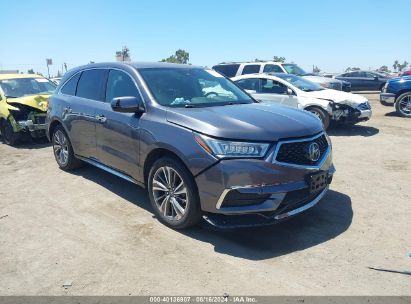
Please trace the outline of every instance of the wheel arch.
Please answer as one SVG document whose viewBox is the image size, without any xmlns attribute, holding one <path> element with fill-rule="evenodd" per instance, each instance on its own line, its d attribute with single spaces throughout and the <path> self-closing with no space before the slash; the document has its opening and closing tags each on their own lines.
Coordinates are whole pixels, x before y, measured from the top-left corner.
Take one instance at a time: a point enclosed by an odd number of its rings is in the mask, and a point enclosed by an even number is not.
<svg viewBox="0 0 411 304">
<path fill-rule="evenodd" d="M 144 184 L 147 185 L 148 176 L 150 171 L 151 166 L 152 166 L 157 159 L 164 157 L 169 157 L 174 159 L 183 165 L 188 172 L 194 177 L 191 171 L 188 167 L 179 153 L 173 149 L 170 149 L 170 147 L 161 146 L 157 146 L 157 147 L 153 149 L 150 151 L 145 159 L 143 167 L 143 176 Z"/>
<path fill-rule="evenodd" d="M 396 93 L 395 98 L 395 104 L 397 101 L 398 97 L 405 93 L 410 92 L 411 94 L 411 89 L 404 89 Z"/>
</svg>

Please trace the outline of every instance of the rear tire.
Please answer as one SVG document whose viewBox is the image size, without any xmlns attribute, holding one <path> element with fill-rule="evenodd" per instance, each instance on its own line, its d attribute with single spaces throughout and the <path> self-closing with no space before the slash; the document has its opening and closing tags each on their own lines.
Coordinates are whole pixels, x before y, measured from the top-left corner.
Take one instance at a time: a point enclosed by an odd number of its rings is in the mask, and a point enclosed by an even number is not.
<svg viewBox="0 0 411 304">
<path fill-rule="evenodd" d="M 57 162 L 59 166 L 62 170 L 67 171 L 78 168 L 83 164 L 82 161 L 76 158 L 69 138 L 63 127 L 59 124 L 53 131 L 52 138 L 52 142 L 54 155 Z"/>
<path fill-rule="evenodd" d="M 305 109 L 310 112 L 319 118 L 321 121 L 325 130 L 327 130 L 330 124 L 330 117 L 327 112 L 322 109 L 318 107 L 312 107 Z"/>
<path fill-rule="evenodd" d="M 411 118 L 411 92 L 406 92 L 398 97 L 396 100 L 395 105 L 396 111 L 400 116 L 404 117 Z"/>
<path fill-rule="evenodd" d="M 170 157 L 163 157 L 156 161 L 151 167 L 148 178 L 148 192 L 151 203 L 155 213 L 160 221 L 166 225 L 174 229 L 183 229 L 198 224 L 202 218 L 202 214 L 200 206 L 200 201 L 196 184 L 191 174 L 180 161 Z"/>
<path fill-rule="evenodd" d="M 11 146 L 15 146 L 18 142 L 20 138 L 20 133 L 18 132 L 14 132 L 14 130 L 9 120 L 3 120 L 0 125 L 1 131 L 2 136 L 5 143 Z"/>
</svg>

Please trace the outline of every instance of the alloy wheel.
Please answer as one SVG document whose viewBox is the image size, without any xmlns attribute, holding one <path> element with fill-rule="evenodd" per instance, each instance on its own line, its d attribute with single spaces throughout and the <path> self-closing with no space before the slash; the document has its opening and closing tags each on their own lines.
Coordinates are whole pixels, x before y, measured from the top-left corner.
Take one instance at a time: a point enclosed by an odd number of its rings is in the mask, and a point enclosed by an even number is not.
<svg viewBox="0 0 411 304">
<path fill-rule="evenodd" d="M 399 106 L 398 108 L 401 113 L 406 116 L 410 116 L 411 114 L 411 95 L 407 95 L 403 97 L 397 102 L 399 102 Z"/>
<path fill-rule="evenodd" d="M 65 134 L 60 130 L 58 130 L 54 133 L 53 148 L 56 159 L 60 166 L 64 166 L 67 165 L 69 152 L 68 141 Z"/>
<path fill-rule="evenodd" d="M 176 170 L 168 166 L 165 166 L 158 168 L 153 177 L 152 190 L 154 200 L 158 209 L 162 215 L 170 220 L 179 221 L 184 215 L 186 211 L 188 202 L 187 188 L 182 178 Z"/>
</svg>

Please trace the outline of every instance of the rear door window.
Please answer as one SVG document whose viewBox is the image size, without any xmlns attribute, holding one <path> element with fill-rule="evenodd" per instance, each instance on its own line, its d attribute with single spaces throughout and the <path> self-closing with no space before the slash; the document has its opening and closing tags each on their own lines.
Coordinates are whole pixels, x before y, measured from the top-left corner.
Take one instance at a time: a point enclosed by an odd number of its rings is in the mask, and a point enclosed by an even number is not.
<svg viewBox="0 0 411 304">
<path fill-rule="evenodd" d="M 105 94 L 105 84 L 107 76 L 107 70 L 103 69 L 93 69 L 91 70 L 87 70 L 82 72 L 81 76 L 78 83 L 77 88 L 76 96 L 88 99 L 99 101 L 103 101 Z"/>
<path fill-rule="evenodd" d="M 213 67 L 214 70 L 227 77 L 234 77 L 236 74 L 240 65 L 241 64 L 227 64 L 225 65 L 217 65 Z"/>
<path fill-rule="evenodd" d="M 248 65 L 244 66 L 242 73 L 242 75 L 249 74 L 259 73 L 260 67 L 260 65 L 259 65 L 251 64 L 253 65 Z"/>
</svg>

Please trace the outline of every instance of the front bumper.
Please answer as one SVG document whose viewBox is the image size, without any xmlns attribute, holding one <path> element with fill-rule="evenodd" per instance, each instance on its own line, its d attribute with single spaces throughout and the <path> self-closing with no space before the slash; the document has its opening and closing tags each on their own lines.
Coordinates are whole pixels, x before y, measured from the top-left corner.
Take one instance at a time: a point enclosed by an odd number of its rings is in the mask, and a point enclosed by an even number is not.
<svg viewBox="0 0 411 304">
<path fill-rule="evenodd" d="M 341 123 L 354 124 L 362 121 L 366 121 L 370 119 L 372 115 L 372 111 L 371 107 L 368 102 L 364 102 L 356 107 L 355 108 L 349 105 L 345 104 L 336 103 L 332 104 L 332 111 L 333 109 L 332 119 L 337 122 Z"/>
<path fill-rule="evenodd" d="M 259 217 L 257 226 L 266 223 L 274 223 L 280 220 L 301 212 L 315 205 L 325 194 L 328 187 L 315 194 L 310 194 L 307 175 L 319 172 L 328 172 L 328 179 L 327 184 L 331 182 L 335 169 L 332 163 L 332 155 L 331 150 L 318 168 L 310 168 L 287 166 L 274 162 L 271 154 L 265 159 L 233 159 L 222 160 L 196 177 L 196 182 L 198 187 L 202 210 L 206 212 L 206 219 L 216 225 L 216 217 L 221 216 L 226 220 L 228 216 L 237 220 L 245 215 Z"/>
<path fill-rule="evenodd" d="M 31 118 L 31 119 L 24 120 L 20 120 L 16 121 L 17 129 L 19 131 L 23 131 L 30 132 L 31 136 L 34 137 L 42 137 L 46 135 L 45 115 L 37 115 L 32 117 Z"/>
<path fill-rule="evenodd" d="M 395 94 L 391 93 L 380 93 L 380 103 L 385 106 L 393 106 L 395 102 Z"/>
</svg>

